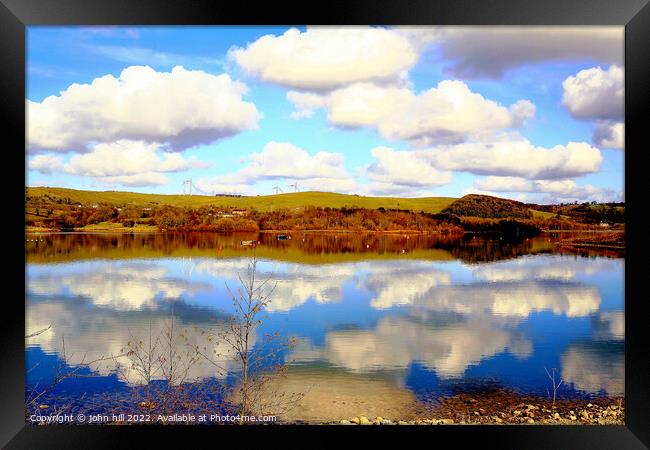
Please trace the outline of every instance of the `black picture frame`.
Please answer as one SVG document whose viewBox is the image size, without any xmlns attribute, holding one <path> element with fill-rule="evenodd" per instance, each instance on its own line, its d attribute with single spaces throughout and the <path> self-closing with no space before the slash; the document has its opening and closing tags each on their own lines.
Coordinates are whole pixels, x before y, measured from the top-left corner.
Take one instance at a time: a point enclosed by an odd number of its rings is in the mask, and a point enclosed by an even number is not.
<svg viewBox="0 0 650 450">
<path fill-rule="evenodd" d="M 355 434 L 379 437 L 416 434 L 438 445 L 443 439 L 458 443 L 468 438 L 477 439 L 490 448 L 617 448 L 647 448 L 650 444 L 648 372 L 649 351 L 643 307 L 641 234 L 645 180 L 642 171 L 644 117 L 650 116 L 650 7 L 647 0 L 447 0 L 434 2 L 425 0 L 378 0 L 334 1 L 318 3 L 262 2 L 255 4 L 245 2 L 148 0 L 1 0 L 0 17 L 1 78 L 0 91 L 5 157 L 9 157 L 5 171 L 14 176 L 4 195 L 12 207 L 5 213 L 11 235 L 6 238 L 4 249 L 9 250 L 8 283 L 15 295 L 5 294 L 0 369 L 1 374 L 0 443 L 7 448 L 104 448 L 131 447 L 141 438 L 167 439 L 180 433 L 184 438 L 205 437 L 216 433 L 257 435 L 269 440 L 287 431 L 296 432 L 296 427 L 159 427 L 26 426 L 24 419 L 24 304 L 19 300 L 24 290 L 24 194 L 25 172 L 19 148 L 25 146 L 25 28 L 32 25 L 114 25 L 323 24 L 520 25 L 625 25 L 625 194 L 627 206 L 626 227 L 627 240 L 625 282 L 625 358 L 626 426 L 497 426 L 382 427 L 299 427 L 301 432 L 308 428 L 310 442 L 318 435 L 327 440 L 331 430 L 342 431 L 349 437 Z"/>
</svg>

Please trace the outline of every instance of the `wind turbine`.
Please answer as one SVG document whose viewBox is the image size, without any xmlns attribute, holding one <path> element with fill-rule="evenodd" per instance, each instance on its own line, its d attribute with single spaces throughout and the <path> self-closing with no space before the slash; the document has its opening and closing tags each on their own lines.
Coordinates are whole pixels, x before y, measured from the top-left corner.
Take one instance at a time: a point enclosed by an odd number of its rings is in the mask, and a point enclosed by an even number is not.
<svg viewBox="0 0 650 450">
<path fill-rule="evenodd" d="M 287 185 L 287 187 L 292 188 L 294 188 L 294 192 L 298 192 L 299 190 L 298 186 L 298 182 L 297 181 L 292 184 Z"/>
<path fill-rule="evenodd" d="M 186 186 L 190 187 L 189 188 L 189 195 L 191 195 L 192 191 L 192 179 L 190 178 L 189 180 L 185 180 L 182 182 L 183 190 L 183 195 L 187 195 Z"/>
<path fill-rule="evenodd" d="M 273 187 L 273 188 L 276 194 L 281 193 L 279 192 L 283 192 L 281 188 L 276 184 L 277 185 Z"/>
</svg>

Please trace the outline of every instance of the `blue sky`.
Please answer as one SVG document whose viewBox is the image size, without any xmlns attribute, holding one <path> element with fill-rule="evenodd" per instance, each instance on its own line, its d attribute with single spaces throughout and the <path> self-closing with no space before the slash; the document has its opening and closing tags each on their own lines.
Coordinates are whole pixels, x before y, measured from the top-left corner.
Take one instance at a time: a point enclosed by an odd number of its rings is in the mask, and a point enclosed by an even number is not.
<svg viewBox="0 0 650 450">
<path fill-rule="evenodd" d="M 300 189 L 391 196 L 459 196 L 473 192 L 538 202 L 577 201 L 620 201 L 623 197 L 623 28 L 594 27 L 517 28 L 379 27 L 172 27 L 29 27 L 27 37 L 28 185 L 179 194 L 183 181 L 190 178 L 201 193 L 271 194 L 276 186 L 287 192 L 296 180 Z"/>
</svg>

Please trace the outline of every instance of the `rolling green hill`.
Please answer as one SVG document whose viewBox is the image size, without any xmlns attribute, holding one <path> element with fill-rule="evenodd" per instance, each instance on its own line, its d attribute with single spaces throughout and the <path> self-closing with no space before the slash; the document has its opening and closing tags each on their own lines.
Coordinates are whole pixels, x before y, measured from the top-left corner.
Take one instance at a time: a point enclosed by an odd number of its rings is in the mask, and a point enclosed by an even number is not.
<svg viewBox="0 0 650 450">
<path fill-rule="evenodd" d="M 459 216 L 489 218 L 533 218 L 534 213 L 540 214 L 533 210 L 526 204 L 518 201 L 490 196 L 484 195 L 470 194 L 456 200 L 443 210 L 443 212 Z"/>
<path fill-rule="evenodd" d="M 26 196 L 33 198 L 49 196 L 51 200 L 56 201 L 60 199 L 65 202 L 86 204 L 91 203 L 104 203 L 115 205 L 135 204 L 140 206 L 147 205 L 164 205 L 197 207 L 211 205 L 215 206 L 245 208 L 255 208 L 261 211 L 269 211 L 281 208 L 297 208 L 309 206 L 338 208 L 347 207 L 356 207 L 374 209 L 382 207 L 386 209 L 401 209 L 419 212 L 438 213 L 453 203 L 457 199 L 448 197 L 404 198 L 388 197 L 372 197 L 341 194 L 326 192 L 302 192 L 271 195 L 238 197 L 194 195 L 168 195 L 113 191 L 90 191 L 51 187 L 28 187 L 26 191 Z"/>
</svg>

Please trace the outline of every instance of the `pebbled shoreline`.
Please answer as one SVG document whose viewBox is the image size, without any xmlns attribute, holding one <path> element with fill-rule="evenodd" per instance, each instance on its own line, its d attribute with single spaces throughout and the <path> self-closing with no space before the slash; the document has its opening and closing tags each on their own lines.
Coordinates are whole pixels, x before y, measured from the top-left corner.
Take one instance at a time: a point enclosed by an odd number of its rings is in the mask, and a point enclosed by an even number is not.
<svg viewBox="0 0 650 450">
<path fill-rule="evenodd" d="M 589 399 L 558 399 L 554 402 L 544 397 L 522 395 L 506 391 L 495 391 L 484 393 L 464 393 L 439 399 L 436 406 L 425 407 L 421 412 L 416 412 L 415 417 L 408 420 L 380 417 L 370 418 L 363 416 L 351 417 L 330 424 L 347 425 L 459 425 L 481 424 L 490 425 L 625 425 L 625 400 L 621 397 L 601 397 Z"/>
</svg>

